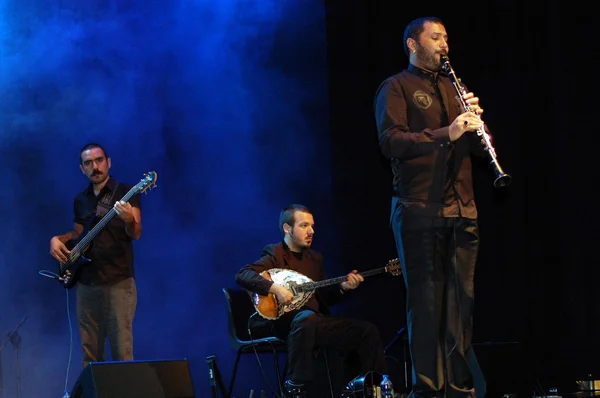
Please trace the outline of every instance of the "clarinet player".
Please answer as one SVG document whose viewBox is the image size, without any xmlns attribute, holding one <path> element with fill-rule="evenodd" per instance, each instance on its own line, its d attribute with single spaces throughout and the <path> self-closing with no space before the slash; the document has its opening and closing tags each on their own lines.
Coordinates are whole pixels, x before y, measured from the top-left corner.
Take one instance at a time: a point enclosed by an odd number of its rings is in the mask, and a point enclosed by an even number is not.
<svg viewBox="0 0 600 398">
<path fill-rule="evenodd" d="M 412 390 L 409 397 L 475 397 L 475 379 L 479 369 L 471 347 L 474 301 L 474 275 L 479 243 L 477 212 L 473 191 L 471 155 L 487 156 L 475 131 L 483 126 L 478 98 L 468 90 L 463 97 L 471 111 L 464 112 L 450 79 L 442 73 L 441 57 L 449 53 L 448 37 L 444 24 L 437 17 L 422 17 L 409 23 L 404 30 L 404 48 L 409 60 L 407 68 L 383 81 L 375 93 L 374 112 L 381 152 L 390 162 L 393 174 L 393 192 L 390 221 L 403 271 L 406 288 L 407 321 L 412 365 Z"/>
</svg>

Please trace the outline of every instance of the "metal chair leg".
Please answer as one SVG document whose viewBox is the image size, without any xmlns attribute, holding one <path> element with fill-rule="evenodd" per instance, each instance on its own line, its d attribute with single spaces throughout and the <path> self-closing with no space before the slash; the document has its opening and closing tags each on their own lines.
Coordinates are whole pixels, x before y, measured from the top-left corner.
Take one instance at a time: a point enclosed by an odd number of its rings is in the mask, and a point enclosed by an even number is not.
<svg viewBox="0 0 600 398">
<path fill-rule="evenodd" d="M 229 398 L 231 398 L 233 391 L 233 387 L 237 372 L 237 370 L 241 355 L 241 349 L 237 350 L 237 354 L 232 374 L 230 381 L 228 395 Z"/>
<path fill-rule="evenodd" d="M 285 380 L 287 378 L 288 370 L 288 365 L 287 358 L 284 365 L 284 367 L 282 376 L 282 380 Z"/>
<path fill-rule="evenodd" d="M 282 382 L 279 366 L 278 354 L 275 346 L 271 343 L 270 344 L 271 348 L 273 352 L 274 358 L 274 363 L 276 371 L 276 374 L 280 396 L 284 397 L 283 396 L 283 380 Z"/>
<path fill-rule="evenodd" d="M 325 348 L 323 351 L 323 355 L 325 356 L 325 363 L 327 374 L 330 390 L 330 394 L 331 398 L 335 398 L 333 390 L 333 385 L 332 383 L 330 370 L 329 365 L 328 356 L 328 352 Z"/>
</svg>

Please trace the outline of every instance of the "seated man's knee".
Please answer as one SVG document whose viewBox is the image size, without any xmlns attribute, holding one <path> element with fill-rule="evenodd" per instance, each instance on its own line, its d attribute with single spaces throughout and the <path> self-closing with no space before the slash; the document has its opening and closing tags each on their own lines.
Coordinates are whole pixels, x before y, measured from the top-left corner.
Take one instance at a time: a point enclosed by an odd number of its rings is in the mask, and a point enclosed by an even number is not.
<svg viewBox="0 0 600 398">
<path fill-rule="evenodd" d="M 365 320 L 364 327 L 364 335 L 366 339 L 373 341 L 380 341 L 380 335 L 379 330 L 376 325 L 370 322 L 366 321 Z"/>
<path fill-rule="evenodd" d="M 308 312 L 303 312 L 298 314 L 293 320 L 290 328 L 292 332 L 299 330 L 310 330 L 315 329 L 316 325 L 318 321 L 318 316 L 311 311 L 306 311 Z"/>
</svg>

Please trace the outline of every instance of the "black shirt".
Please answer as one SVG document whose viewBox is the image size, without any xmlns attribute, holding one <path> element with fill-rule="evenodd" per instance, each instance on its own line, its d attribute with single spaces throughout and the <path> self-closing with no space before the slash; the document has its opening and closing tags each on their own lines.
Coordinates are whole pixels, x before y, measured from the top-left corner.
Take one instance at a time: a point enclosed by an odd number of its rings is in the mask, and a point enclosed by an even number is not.
<svg viewBox="0 0 600 398">
<path fill-rule="evenodd" d="M 268 295 L 269 290 L 273 282 L 259 275 L 263 271 L 275 268 L 282 268 L 294 270 L 306 276 L 314 281 L 318 281 L 328 279 L 323 264 L 323 257 L 320 253 L 311 249 L 304 249 L 301 254 L 292 252 L 283 241 L 276 244 L 271 244 L 264 247 L 262 251 L 260 259 L 243 267 L 236 275 L 236 282 L 244 288 L 248 290 L 264 296 Z M 343 295 L 338 284 L 325 287 L 315 290 L 315 295 L 304 306 L 316 312 L 329 314 L 329 306 L 340 300 Z"/>
<path fill-rule="evenodd" d="M 415 212 L 435 216 L 477 218 L 477 211 L 473 193 L 471 155 L 485 156 L 479 137 L 474 133 L 467 133 L 451 144 L 449 138 L 449 125 L 462 111 L 455 88 L 447 76 L 426 71 L 411 64 L 407 69 L 385 80 L 377 90 L 374 109 L 381 151 L 386 158 L 390 159 L 393 173 L 395 195 L 393 207 L 398 200 Z"/>
<path fill-rule="evenodd" d="M 79 282 L 86 285 L 97 285 L 117 282 L 135 276 L 132 240 L 125 231 L 125 222 L 115 215 L 93 240 L 89 248 L 83 255 L 92 261 L 81 266 L 81 273 Z M 106 184 L 96 197 L 91 183 L 74 198 L 74 222 L 85 226 L 81 238 L 96 224 L 99 219 L 96 215 L 98 209 L 103 214 L 114 206 L 115 202 L 125 196 L 133 186 L 117 182 L 114 178 L 110 177 Z M 141 208 L 140 194 L 136 194 L 128 202 L 134 207 Z"/>
</svg>

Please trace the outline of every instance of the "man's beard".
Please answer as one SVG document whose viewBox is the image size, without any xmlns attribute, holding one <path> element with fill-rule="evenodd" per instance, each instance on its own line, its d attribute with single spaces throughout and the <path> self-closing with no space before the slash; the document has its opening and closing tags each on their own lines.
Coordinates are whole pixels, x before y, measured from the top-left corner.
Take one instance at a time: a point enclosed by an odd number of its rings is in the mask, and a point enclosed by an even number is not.
<svg viewBox="0 0 600 398">
<path fill-rule="evenodd" d="M 308 249 L 311 247 L 312 241 L 309 243 L 307 243 L 305 239 L 296 239 L 298 238 L 294 235 L 293 228 L 290 232 L 290 237 L 292 238 L 292 242 L 301 250 Z"/>
<path fill-rule="evenodd" d="M 441 62 L 440 55 L 436 53 L 432 54 L 428 53 L 426 50 L 419 46 L 418 45 L 417 51 L 417 55 L 423 66 L 428 70 L 435 72 L 440 72 L 442 64 Z"/>
</svg>

